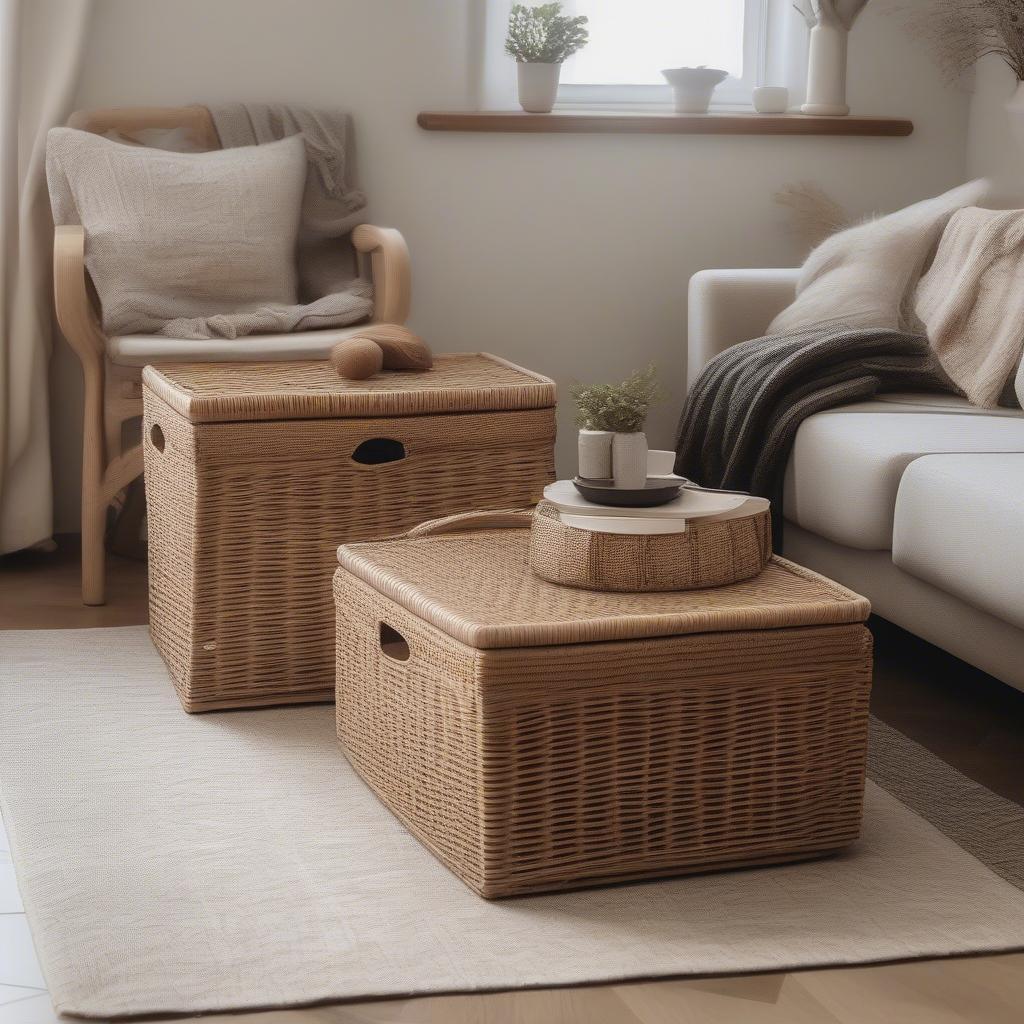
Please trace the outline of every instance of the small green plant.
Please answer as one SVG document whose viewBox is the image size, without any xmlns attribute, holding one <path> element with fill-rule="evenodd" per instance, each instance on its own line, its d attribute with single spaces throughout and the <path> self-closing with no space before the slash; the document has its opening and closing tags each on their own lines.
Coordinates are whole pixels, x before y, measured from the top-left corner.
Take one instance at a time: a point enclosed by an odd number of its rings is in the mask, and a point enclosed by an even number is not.
<svg viewBox="0 0 1024 1024">
<path fill-rule="evenodd" d="M 562 6 L 559 1 L 533 7 L 517 4 L 512 7 L 509 19 L 505 51 L 519 63 L 535 63 L 560 64 L 583 47 L 588 42 L 588 31 L 585 26 L 588 20 L 586 16 L 568 17 L 560 14 Z"/>
<path fill-rule="evenodd" d="M 652 365 L 643 371 L 635 371 L 623 383 L 586 386 L 577 383 L 570 390 L 577 407 L 576 425 L 583 429 L 611 431 L 621 433 L 634 433 L 642 430 L 651 404 L 661 399 L 662 395 L 656 381 L 656 368 Z"/>
</svg>

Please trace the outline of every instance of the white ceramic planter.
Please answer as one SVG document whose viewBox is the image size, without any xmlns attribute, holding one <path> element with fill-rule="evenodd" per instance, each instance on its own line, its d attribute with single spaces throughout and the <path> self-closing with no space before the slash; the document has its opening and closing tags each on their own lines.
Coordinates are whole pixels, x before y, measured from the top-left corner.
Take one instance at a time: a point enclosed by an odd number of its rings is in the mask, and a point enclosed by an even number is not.
<svg viewBox="0 0 1024 1024">
<path fill-rule="evenodd" d="M 524 111 L 535 113 L 550 113 L 556 101 L 561 64 L 531 63 L 517 63 L 519 102 Z"/>
<path fill-rule="evenodd" d="M 585 479 L 610 479 L 612 475 L 612 446 L 613 432 L 581 429 L 578 436 L 578 467 L 579 476 Z"/>
<path fill-rule="evenodd" d="M 644 487 L 647 479 L 647 466 L 648 446 L 645 432 L 614 433 L 612 447 L 612 475 L 615 487 L 625 489 L 639 489 Z"/>
<path fill-rule="evenodd" d="M 848 30 L 839 23 L 821 23 L 811 28 L 806 99 L 800 110 L 805 114 L 832 116 L 848 115 L 850 110 L 846 102 L 846 83 Z"/>
<path fill-rule="evenodd" d="M 674 108 L 677 113 L 707 113 L 715 87 L 728 77 L 728 71 L 710 68 L 674 68 L 660 71 L 674 91 Z"/>
</svg>

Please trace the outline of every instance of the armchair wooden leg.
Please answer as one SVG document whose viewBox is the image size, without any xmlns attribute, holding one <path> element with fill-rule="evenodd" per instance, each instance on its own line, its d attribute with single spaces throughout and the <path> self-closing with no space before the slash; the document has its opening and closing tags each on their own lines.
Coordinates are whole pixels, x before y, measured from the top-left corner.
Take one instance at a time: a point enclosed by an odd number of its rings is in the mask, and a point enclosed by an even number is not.
<svg viewBox="0 0 1024 1024">
<path fill-rule="evenodd" d="M 82 498 L 81 515 L 82 537 L 82 602 L 87 605 L 101 605 L 105 603 L 105 541 L 107 505 L 104 486 L 104 438 L 102 410 L 102 381 L 90 380 L 87 375 L 85 394 L 85 413 L 83 427 Z"/>
<path fill-rule="evenodd" d="M 83 492 L 82 523 L 82 602 L 87 605 L 105 605 L 105 557 L 106 505 L 94 500 L 89 500 Z"/>
</svg>

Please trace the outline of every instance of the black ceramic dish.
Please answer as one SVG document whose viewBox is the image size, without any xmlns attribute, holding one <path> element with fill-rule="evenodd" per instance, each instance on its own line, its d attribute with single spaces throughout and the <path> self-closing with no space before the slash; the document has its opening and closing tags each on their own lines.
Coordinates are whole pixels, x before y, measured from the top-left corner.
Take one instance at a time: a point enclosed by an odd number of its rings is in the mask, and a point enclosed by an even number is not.
<svg viewBox="0 0 1024 1024">
<path fill-rule="evenodd" d="M 616 488 L 612 480 L 585 479 L 577 477 L 572 481 L 575 487 L 585 500 L 600 505 L 620 507 L 654 507 L 667 504 L 677 497 L 682 486 L 682 482 L 667 482 L 662 479 L 648 479 L 643 489 L 630 489 Z"/>
</svg>

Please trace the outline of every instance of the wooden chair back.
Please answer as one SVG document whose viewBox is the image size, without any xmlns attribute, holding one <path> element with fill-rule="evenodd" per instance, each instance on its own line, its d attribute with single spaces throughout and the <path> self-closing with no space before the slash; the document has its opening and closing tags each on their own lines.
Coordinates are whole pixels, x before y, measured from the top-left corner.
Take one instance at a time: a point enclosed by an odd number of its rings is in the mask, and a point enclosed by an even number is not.
<svg viewBox="0 0 1024 1024">
<path fill-rule="evenodd" d="M 140 141 L 136 134 L 147 129 L 184 129 L 187 138 L 201 150 L 213 150 L 222 148 L 209 109 L 201 104 L 178 107 L 140 107 L 112 108 L 73 112 L 66 126 L 97 134 L 103 134 L 113 131 L 132 141 Z"/>
</svg>

